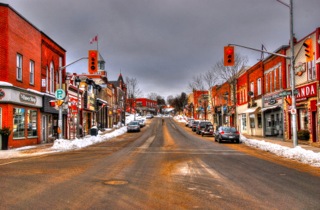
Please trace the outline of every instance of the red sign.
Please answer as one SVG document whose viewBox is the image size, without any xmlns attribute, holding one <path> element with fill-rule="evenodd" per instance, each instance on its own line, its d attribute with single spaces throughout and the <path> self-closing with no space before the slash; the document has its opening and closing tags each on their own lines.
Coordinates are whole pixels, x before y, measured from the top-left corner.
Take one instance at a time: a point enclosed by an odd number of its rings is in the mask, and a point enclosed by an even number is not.
<svg viewBox="0 0 320 210">
<path fill-rule="evenodd" d="M 299 101 L 306 100 L 308 98 L 317 96 L 317 83 L 313 83 L 311 84 L 307 84 L 307 85 L 296 88 L 296 89 L 298 92 L 298 94 L 296 96 L 296 100 Z"/>
</svg>

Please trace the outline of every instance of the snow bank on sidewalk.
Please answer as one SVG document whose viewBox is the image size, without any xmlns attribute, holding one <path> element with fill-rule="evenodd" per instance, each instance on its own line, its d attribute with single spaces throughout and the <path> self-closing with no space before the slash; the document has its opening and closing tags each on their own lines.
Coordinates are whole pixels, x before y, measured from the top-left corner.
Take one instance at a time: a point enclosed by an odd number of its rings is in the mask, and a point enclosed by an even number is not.
<svg viewBox="0 0 320 210">
<path fill-rule="evenodd" d="M 71 140 L 61 139 L 55 140 L 53 145 L 52 148 L 53 149 L 59 151 L 67 151 L 72 150 L 79 149 L 98 143 L 103 142 L 107 140 L 123 134 L 127 132 L 127 127 L 125 126 L 103 135 L 93 136 L 87 136 L 83 138 L 79 139 Z"/>
<path fill-rule="evenodd" d="M 310 150 L 306 150 L 298 146 L 294 148 L 287 147 L 276 144 L 275 144 L 261 140 L 248 139 L 245 137 L 241 135 L 241 141 L 247 145 L 251 147 L 257 148 L 264 151 L 270 152 L 279 156 L 290 159 L 299 161 L 303 163 L 308 164 L 315 167 L 320 167 L 320 153 L 316 153 Z"/>
</svg>

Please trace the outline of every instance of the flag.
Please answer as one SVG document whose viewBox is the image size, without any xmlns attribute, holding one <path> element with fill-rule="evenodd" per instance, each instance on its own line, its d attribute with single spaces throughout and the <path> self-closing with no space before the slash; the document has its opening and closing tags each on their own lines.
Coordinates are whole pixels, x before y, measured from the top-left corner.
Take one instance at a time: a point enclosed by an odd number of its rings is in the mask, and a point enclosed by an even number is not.
<svg viewBox="0 0 320 210">
<path fill-rule="evenodd" d="M 90 40 L 90 44 L 94 44 L 93 43 L 98 41 L 98 35 L 97 35 Z"/>
</svg>

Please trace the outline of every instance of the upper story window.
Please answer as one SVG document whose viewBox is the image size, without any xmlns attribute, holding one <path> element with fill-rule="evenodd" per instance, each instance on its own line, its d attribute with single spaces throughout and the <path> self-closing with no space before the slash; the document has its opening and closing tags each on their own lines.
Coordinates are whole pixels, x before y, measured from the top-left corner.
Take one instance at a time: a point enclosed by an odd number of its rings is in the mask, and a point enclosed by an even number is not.
<svg viewBox="0 0 320 210">
<path fill-rule="evenodd" d="M 50 70 L 49 83 L 50 93 L 54 93 L 54 66 L 52 61 L 50 64 Z"/>
<path fill-rule="evenodd" d="M 262 88 L 261 83 L 262 85 L 261 80 L 261 78 L 258 78 L 257 81 L 257 95 L 261 95 L 262 93 Z"/>
<path fill-rule="evenodd" d="M 315 80 L 316 78 L 316 71 L 314 59 L 313 61 L 307 62 L 308 75 L 308 79 L 311 80 Z"/>
<path fill-rule="evenodd" d="M 265 78 L 265 85 L 266 83 L 265 88 L 267 94 L 269 91 L 269 87 L 268 83 L 269 85 L 268 80 L 268 76 L 266 73 Z"/>
<path fill-rule="evenodd" d="M 250 90 L 253 94 L 252 96 L 254 96 L 254 86 L 254 82 L 251 82 L 250 85 Z"/>
<path fill-rule="evenodd" d="M 29 69 L 30 73 L 29 71 L 30 74 L 29 75 L 30 78 L 29 79 L 31 85 L 34 85 L 35 81 L 35 65 L 34 61 L 30 60 Z"/>
<path fill-rule="evenodd" d="M 22 81 L 22 58 L 23 58 L 21 54 L 17 54 L 16 61 L 16 79 L 20 81 Z"/>
<path fill-rule="evenodd" d="M 49 92 L 49 68 L 50 67 L 46 66 L 46 92 Z"/>
</svg>

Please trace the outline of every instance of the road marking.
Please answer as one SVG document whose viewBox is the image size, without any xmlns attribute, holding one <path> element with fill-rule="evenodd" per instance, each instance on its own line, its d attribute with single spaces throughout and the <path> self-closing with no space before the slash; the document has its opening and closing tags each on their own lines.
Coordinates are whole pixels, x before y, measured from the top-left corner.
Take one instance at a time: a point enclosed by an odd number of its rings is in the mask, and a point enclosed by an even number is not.
<svg viewBox="0 0 320 210">
<path fill-rule="evenodd" d="M 149 147 L 153 141 L 155 137 L 156 136 L 152 136 L 150 137 L 149 137 L 143 145 L 138 148 L 146 149 L 149 148 Z"/>
</svg>

